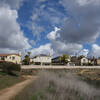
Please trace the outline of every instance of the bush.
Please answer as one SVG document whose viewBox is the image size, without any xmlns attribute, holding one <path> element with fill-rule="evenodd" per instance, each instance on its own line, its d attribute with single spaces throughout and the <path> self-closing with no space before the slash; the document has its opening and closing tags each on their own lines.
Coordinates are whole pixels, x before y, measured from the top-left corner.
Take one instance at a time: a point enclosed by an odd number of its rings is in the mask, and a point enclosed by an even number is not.
<svg viewBox="0 0 100 100">
<path fill-rule="evenodd" d="M 10 62 L 1 62 L 0 65 L 0 69 L 4 72 L 9 74 L 13 74 L 14 71 L 20 71 L 21 69 L 20 65 L 18 64 L 17 64 Z"/>
</svg>

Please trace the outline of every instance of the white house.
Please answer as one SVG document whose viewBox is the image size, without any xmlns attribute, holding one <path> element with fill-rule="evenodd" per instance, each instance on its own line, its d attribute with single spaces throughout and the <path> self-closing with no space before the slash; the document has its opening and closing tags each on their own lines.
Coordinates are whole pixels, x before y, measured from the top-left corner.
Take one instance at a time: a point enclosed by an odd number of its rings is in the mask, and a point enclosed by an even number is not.
<svg viewBox="0 0 100 100">
<path fill-rule="evenodd" d="M 18 64 L 22 63 L 21 62 L 21 52 L 17 53 L 19 54 L 11 53 L 13 54 L 0 54 L 0 61 L 4 61 L 11 62 Z"/>
<path fill-rule="evenodd" d="M 51 64 L 51 56 L 49 55 L 39 54 L 41 55 L 38 55 L 32 58 L 31 59 L 30 61 L 35 63 L 36 64 L 41 64 L 42 66 L 42 64 L 46 65 L 47 63 L 47 65 Z"/>
<path fill-rule="evenodd" d="M 84 57 L 80 59 L 80 61 L 81 65 L 85 65 L 89 63 L 88 59 Z"/>
</svg>

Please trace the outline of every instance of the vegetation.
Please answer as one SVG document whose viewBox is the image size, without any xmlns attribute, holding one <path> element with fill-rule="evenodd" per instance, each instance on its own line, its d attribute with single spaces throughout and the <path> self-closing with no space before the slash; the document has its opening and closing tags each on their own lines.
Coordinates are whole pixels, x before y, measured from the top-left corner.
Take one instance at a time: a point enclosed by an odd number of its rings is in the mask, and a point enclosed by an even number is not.
<svg viewBox="0 0 100 100">
<path fill-rule="evenodd" d="M 15 75 L 14 71 L 15 72 L 16 71 L 20 71 L 21 69 L 20 65 L 18 64 L 17 64 L 10 62 L 1 62 L 0 64 L 0 68 L 2 72 L 12 75 Z"/>
<path fill-rule="evenodd" d="M 61 58 L 61 61 L 64 63 L 62 64 L 67 64 L 68 62 L 69 56 L 67 54 L 63 54 Z"/>
<path fill-rule="evenodd" d="M 12 100 L 100 100 L 100 88 L 96 88 L 92 85 L 87 83 L 86 81 L 82 80 L 82 76 L 81 78 L 78 72 L 78 76 L 77 73 L 68 73 L 65 71 L 43 71 L 38 74 L 39 76 L 39 78 L 34 82 L 33 82 L 25 88 L 24 89 L 23 91 L 19 93 L 16 97 L 12 98 Z M 83 74 L 81 71 L 81 75 Z"/>
<path fill-rule="evenodd" d="M 83 70 L 78 73 L 78 74 L 80 77 L 80 79 L 95 87 L 98 88 L 100 88 L 100 70 L 91 71 L 87 70 Z"/>
<path fill-rule="evenodd" d="M 3 72 L 0 72 L 0 90 L 11 86 L 16 84 L 17 83 L 21 82 L 25 80 L 24 78 L 20 76 L 21 77 L 16 76 L 18 77 L 14 76 L 13 76 Z"/>
<path fill-rule="evenodd" d="M 23 62 L 24 65 L 29 65 L 30 63 L 30 56 L 31 52 L 28 52 L 25 56 Z"/>
<path fill-rule="evenodd" d="M 19 73 L 20 70 L 21 69 L 20 65 L 9 62 L 0 62 L 0 90 L 11 86 L 15 84 L 24 80 L 24 78 L 20 76 L 20 73 L 19 75 L 20 72 Z"/>
</svg>

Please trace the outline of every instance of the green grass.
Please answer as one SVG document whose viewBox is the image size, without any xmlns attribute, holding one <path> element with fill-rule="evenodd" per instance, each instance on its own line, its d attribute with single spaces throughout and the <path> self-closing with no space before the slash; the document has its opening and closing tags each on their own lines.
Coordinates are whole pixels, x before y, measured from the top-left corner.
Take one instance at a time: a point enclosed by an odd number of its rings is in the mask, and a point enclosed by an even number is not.
<svg viewBox="0 0 100 100">
<path fill-rule="evenodd" d="M 1 90 L 8 87 L 15 85 L 17 83 L 24 81 L 24 78 L 23 78 L 19 76 L 12 76 L 2 72 L 0 72 L 0 90 Z"/>
</svg>

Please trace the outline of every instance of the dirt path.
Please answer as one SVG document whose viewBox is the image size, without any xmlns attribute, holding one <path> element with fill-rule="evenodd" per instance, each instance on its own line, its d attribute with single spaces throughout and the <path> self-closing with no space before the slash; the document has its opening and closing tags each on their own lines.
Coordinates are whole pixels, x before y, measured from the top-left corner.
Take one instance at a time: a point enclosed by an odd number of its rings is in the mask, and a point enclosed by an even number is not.
<svg viewBox="0 0 100 100">
<path fill-rule="evenodd" d="M 37 77 L 33 77 L 31 78 L 30 78 L 26 80 L 23 82 L 17 84 L 11 87 L 4 89 L 0 91 L 0 100 L 9 100 L 17 94 L 27 85 L 33 81 L 31 80 L 35 80 L 36 78 Z"/>
</svg>

